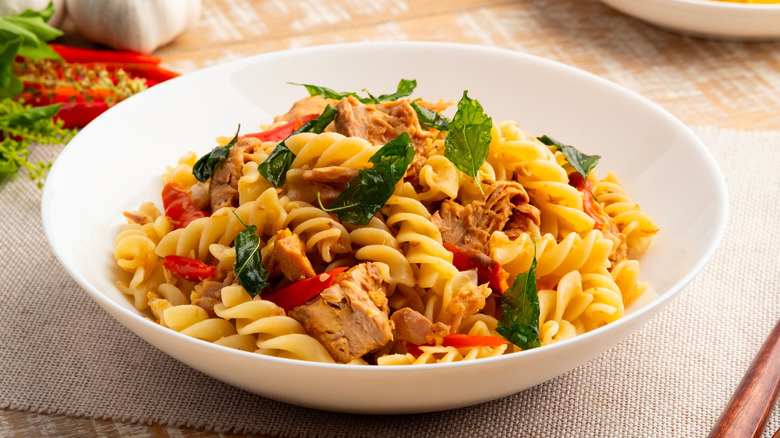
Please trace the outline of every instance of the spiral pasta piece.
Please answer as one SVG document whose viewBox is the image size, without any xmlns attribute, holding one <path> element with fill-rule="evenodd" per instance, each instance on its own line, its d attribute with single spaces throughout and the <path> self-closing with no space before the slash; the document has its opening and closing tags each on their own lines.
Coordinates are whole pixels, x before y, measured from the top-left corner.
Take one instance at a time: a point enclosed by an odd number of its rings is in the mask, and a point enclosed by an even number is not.
<svg viewBox="0 0 780 438">
<path fill-rule="evenodd" d="M 604 210 L 614 221 L 621 233 L 625 235 L 628 247 L 636 253 L 642 253 L 647 249 L 653 237 L 659 230 L 650 217 L 635 203 L 629 197 L 613 172 L 610 172 L 605 178 L 597 182 L 594 188 L 594 196 L 603 206 Z"/>
</svg>

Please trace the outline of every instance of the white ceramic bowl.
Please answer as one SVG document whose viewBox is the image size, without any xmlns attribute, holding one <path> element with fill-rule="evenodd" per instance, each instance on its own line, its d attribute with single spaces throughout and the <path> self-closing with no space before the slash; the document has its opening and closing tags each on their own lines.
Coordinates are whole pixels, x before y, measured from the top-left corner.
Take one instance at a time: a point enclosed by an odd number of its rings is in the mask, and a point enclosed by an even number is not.
<svg viewBox="0 0 780 438">
<path fill-rule="evenodd" d="M 619 11 L 639 19 L 674 32 L 700 37 L 731 40 L 758 41 L 780 39 L 780 4 L 752 4 L 725 2 L 710 0 L 600 0 L 604 3 Z"/>
<path fill-rule="evenodd" d="M 634 332 L 664 307 L 705 264 L 722 238 L 727 218 L 727 193 L 720 171 L 703 144 L 688 128 L 660 107 L 635 94 L 598 77 L 561 64 L 511 51 L 473 46 L 430 43 L 367 43 L 306 48 L 262 55 L 194 72 L 150 89 L 113 107 L 80 132 L 56 160 L 43 191 L 42 211 L 44 227 L 55 254 L 76 281 L 111 315 L 145 340 L 175 358 L 215 378 L 269 398 L 320 409 L 367 413 L 401 413 L 440 410 L 470 405 L 509 395 L 551 379 L 589 360 Z M 145 319 L 114 286 L 118 273 L 113 257 L 113 242 L 124 219 L 121 212 L 137 208 L 141 202 L 160 198 L 161 173 L 189 149 L 202 154 L 213 148 L 215 137 L 234 133 L 238 122 L 247 127 L 269 122 L 307 92 L 286 82 L 321 84 L 337 90 L 393 91 L 400 77 L 418 79 L 417 97 L 458 100 L 465 88 L 495 120 L 515 120 L 532 134 L 547 134 L 589 153 L 604 156 L 596 171 L 615 170 L 637 202 L 656 220 L 662 230 L 642 260 L 642 280 L 650 282 L 661 296 L 642 309 L 610 325 L 568 341 L 512 355 L 469 362 L 405 367 L 375 367 L 321 364 L 268 357 L 221 347 L 179 334 Z"/>
</svg>

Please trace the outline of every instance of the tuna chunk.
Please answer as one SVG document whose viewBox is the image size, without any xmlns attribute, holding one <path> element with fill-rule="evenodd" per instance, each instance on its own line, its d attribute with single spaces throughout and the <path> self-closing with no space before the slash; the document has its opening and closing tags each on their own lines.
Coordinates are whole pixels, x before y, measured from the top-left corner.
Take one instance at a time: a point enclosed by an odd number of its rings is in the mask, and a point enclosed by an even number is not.
<svg viewBox="0 0 780 438">
<path fill-rule="evenodd" d="M 401 100 L 376 104 L 363 104 L 355 98 L 351 96 L 340 100 L 337 106 L 338 112 L 335 122 L 336 131 L 348 137 L 360 137 L 375 145 L 383 145 L 394 139 L 403 132 L 408 132 L 417 151 L 435 135 L 431 132 L 423 130 L 415 111 L 406 100 Z"/>
<path fill-rule="evenodd" d="M 304 326 L 308 333 L 322 343 L 336 361 L 346 363 L 378 349 L 392 340 L 392 324 L 388 317 L 388 308 L 386 294 L 386 286 L 375 263 L 367 262 L 356 266 L 340 274 L 332 286 L 322 291 L 318 297 L 290 311 L 289 315 L 297 320 Z"/>
<path fill-rule="evenodd" d="M 431 218 L 440 231 L 444 242 L 460 246 L 464 248 L 489 253 L 488 243 L 490 235 L 495 231 L 504 230 L 517 234 L 527 229 L 529 223 L 539 224 L 539 210 L 528 203 L 529 199 L 525 189 L 518 183 L 514 181 L 497 181 L 491 186 L 485 201 L 476 201 L 464 206 L 450 200 L 445 200 L 438 211 Z"/>
<path fill-rule="evenodd" d="M 328 166 L 304 171 L 303 178 L 308 181 L 314 181 L 329 184 L 340 184 L 342 187 L 358 174 L 359 170 L 340 166 Z"/>
<path fill-rule="evenodd" d="M 410 343 L 418 346 L 429 344 L 435 344 L 437 338 L 442 338 L 449 333 L 449 326 L 442 323 L 433 323 L 420 313 L 407 307 L 394 311 L 391 319 L 395 327 L 394 335 L 396 341 Z"/>
<path fill-rule="evenodd" d="M 209 192 L 211 209 L 212 213 L 220 208 L 228 206 L 238 207 L 238 191 L 237 189 L 238 181 L 241 177 L 244 164 L 252 159 L 252 155 L 262 151 L 262 141 L 250 137 L 239 140 L 231 149 L 228 156 L 224 163 L 217 168 L 211 178 Z"/>
<path fill-rule="evenodd" d="M 273 259 L 269 263 L 269 271 L 277 267 L 286 278 L 294 282 L 306 279 L 316 275 L 310 261 L 306 255 L 305 247 L 298 235 L 292 233 L 287 229 L 278 231 L 271 258 Z"/>
</svg>

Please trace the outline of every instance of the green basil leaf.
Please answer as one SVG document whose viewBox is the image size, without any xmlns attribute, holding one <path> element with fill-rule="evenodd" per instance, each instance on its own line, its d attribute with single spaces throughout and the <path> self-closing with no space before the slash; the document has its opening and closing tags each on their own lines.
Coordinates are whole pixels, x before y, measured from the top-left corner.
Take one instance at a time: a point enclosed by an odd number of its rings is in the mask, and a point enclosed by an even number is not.
<svg viewBox="0 0 780 438">
<path fill-rule="evenodd" d="M 448 118 L 434 111 L 422 107 L 416 103 L 413 102 L 409 105 L 414 109 L 418 116 L 418 120 L 423 127 L 432 128 L 444 131 L 449 129 L 449 125 L 451 122 Z"/>
<path fill-rule="evenodd" d="M 581 152 L 572 146 L 563 144 L 556 140 L 546 135 L 544 135 L 536 138 L 546 145 L 553 146 L 556 150 L 561 151 L 573 168 L 586 180 L 589 174 L 596 166 L 601 156 L 597 155 L 587 155 Z"/>
<path fill-rule="evenodd" d="M 458 109 L 449 125 L 449 131 L 445 141 L 444 155 L 462 172 L 472 177 L 481 189 L 481 186 L 477 180 L 478 173 L 480 168 L 488 156 L 491 139 L 492 119 L 486 114 L 478 101 L 469 98 L 465 90 L 462 98 L 458 104 Z"/>
<path fill-rule="evenodd" d="M 262 262 L 260 243 L 260 238 L 256 233 L 257 227 L 252 225 L 239 232 L 234 241 L 234 245 L 236 252 L 236 261 L 234 268 L 237 279 L 252 298 L 261 292 L 269 285 L 267 281 L 268 273 Z"/>
<path fill-rule="evenodd" d="M 517 275 L 511 288 L 505 291 L 502 297 L 502 306 L 503 312 L 496 328 L 497 332 L 512 343 L 525 350 L 541 346 L 539 338 L 539 319 L 540 311 L 536 280 L 536 273 L 537 261 L 534 255 L 529 271 Z"/>
<path fill-rule="evenodd" d="M 415 151 L 408 133 L 404 132 L 378 150 L 371 158 L 372 167 L 358 170 L 358 175 L 348 182 L 344 190 L 330 205 L 327 211 L 332 212 L 341 220 L 356 225 L 366 225 L 393 194 L 396 183 L 402 179 L 415 156 Z"/>
<path fill-rule="evenodd" d="M 286 180 L 286 175 L 296 155 L 285 145 L 286 138 L 277 145 L 268 157 L 258 167 L 259 173 L 270 182 L 278 187 L 283 186 Z M 317 118 L 306 123 L 292 133 L 288 138 L 299 133 L 308 132 L 321 133 L 334 119 L 337 113 L 337 109 L 328 104 L 322 114 Z"/>
<path fill-rule="evenodd" d="M 198 160 L 193 167 L 193 174 L 198 181 L 205 182 L 212 177 L 216 169 L 221 165 L 222 165 L 229 155 L 231 147 L 237 143 L 240 129 L 240 124 L 234 137 L 230 142 L 223 146 L 217 146 Z"/>
<path fill-rule="evenodd" d="M 341 92 L 325 87 L 308 84 L 291 83 L 289 84 L 304 86 L 311 96 L 319 95 L 325 98 L 338 100 L 350 96 L 354 97 L 362 103 L 367 104 L 374 104 L 387 101 L 394 101 L 400 98 L 410 96 L 418 84 L 415 80 L 402 79 L 397 86 L 397 92 L 390 94 L 385 94 L 375 97 L 365 89 L 363 90 L 369 97 L 361 97 L 355 92 Z"/>
</svg>

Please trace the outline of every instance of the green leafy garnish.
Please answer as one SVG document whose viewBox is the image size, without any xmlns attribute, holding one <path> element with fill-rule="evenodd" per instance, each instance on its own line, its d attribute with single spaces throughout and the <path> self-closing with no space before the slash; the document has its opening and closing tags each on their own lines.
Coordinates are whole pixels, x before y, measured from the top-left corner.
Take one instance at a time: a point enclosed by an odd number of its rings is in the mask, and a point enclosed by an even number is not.
<svg viewBox="0 0 780 438">
<path fill-rule="evenodd" d="M 569 164 L 582 176 L 583 180 L 586 180 L 591 170 L 596 167 L 598 162 L 601 157 L 598 155 L 587 155 L 581 152 L 572 146 L 563 144 L 556 140 L 546 135 L 544 135 L 536 138 L 546 145 L 552 146 L 563 154 L 566 158 Z"/>
<path fill-rule="evenodd" d="M 269 285 L 267 281 L 268 274 L 262 262 L 260 243 L 260 238 L 256 233 L 257 227 L 253 225 L 248 227 L 239 219 L 239 220 L 246 228 L 239 233 L 234 240 L 234 245 L 236 252 L 236 262 L 234 266 L 236 276 L 241 284 L 251 297 L 254 297 L 265 289 Z"/>
<path fill-rule="evenodd" d="M 192 171 L 196 179 L 201 182 L 205 182 L 212 177 L 215 171 L 227 158 L 230 152 L 230 148 L 237 143 L 240 129 L 240 124 L 233 139 L 228 143 L 223 146 L 217 146 L 211 151 L 200 158 L 195 164 Z"/>
<path fill-rule="evenodd" d="M 296 155 L 285 145 L 286 139 L 276 145 L 276 146 L 263 163 L 258 166 L 258 170 L 260 174 L 277 187 L 284 185 L 286 179 L 286 175 Z M 322 114 L 317 118 L 306 123 L 292 133 L 287 138 L 303 132 L 308 132 L 321 133 L 334 119 L 337 113 L 336 109 L 328 104 Z"/>
<path fill-rule="evenodd" d="M 396 184 L 405 174 L 407 169 L 414 159 L 415 151 L 408 133 L 404 132 L 381 148 L 368 161 L 374 165 L 369 168 L 360 169 L 357 176 L 348 182 L 343 192 L 325 210 L 333 213 L 341 220 L 356 225 L 366 225 L 375 214 L 382 208 L 393 193 Z"/>
<path fill-rule="evenodd" d="M 445 146 L 444 155 L 460 170 L 474 179 L 481 191 L 481 185 L 477 179 L 478 173 L 480 168 L 488 156 L 491 139 L 492 119 L 486 114 L 478 101 L 469 98 L 465 90 L 462 98 L 458 104 L 458 109 L 449 125 L 449 132 L 445 140 Z"/>
<path fill-rule="evenodd" d="M 497 332 L 512 343 L 525 350 L 541 346 L 539 338 L 539 319 L 540 311 L 536 280 L 536 272 L 537 262 L 535 254 L 528 272 L 517 275 L 511 288 L 505 291 L 502 297 L 502 305 L 503 313 L 496 328 Z"/>
<path fill-rule="evenodd" d="M 361 97 L 355 92 L 341 92 L 325 87 L 308 84 L 291 83 L 289 84 L 304 86 L 311 96 L 319 95 L 325 98 L 338 100 L 350 96 L 354 97 L 362 103 L 367 104 L 374 104 L 382 102 L 393 101 L 411 95 L 417 85 L 416 80 L 401 79 L 397 87 L 397 92 L 390 94 L 385 94 L 375 97 L 365 89 L 363 90 L 369 97 Z"/>
<path fill-rule="evenodd" d="M 433 128 L 444 131 L 448 129 L 451 122 L 448 118 L 434 111 L 422 107 L 416 103 L 412 102 L 410 105 L 416 112 L 421 126 L 429 128 Z"/>
<path fill-rule="evenodd" d="M 53 116 L 58 112 L 59 104 L 40 107 L 34 107 L 9 99 L 0 100 L 0 185 L 14 178 L 19 169 L 25 168 L 31 180 L 36 181 L 39 187 L 43 187 L 43 181 L 52 163 L 42 161 L 32 163 L 28 161 L 29 147 L 32 143 L 41 144 L 58 144 L 67 142 L 73 135 L 74 131 L 62 128 L 62 121 L 55 122 Z"/>
</svg>

